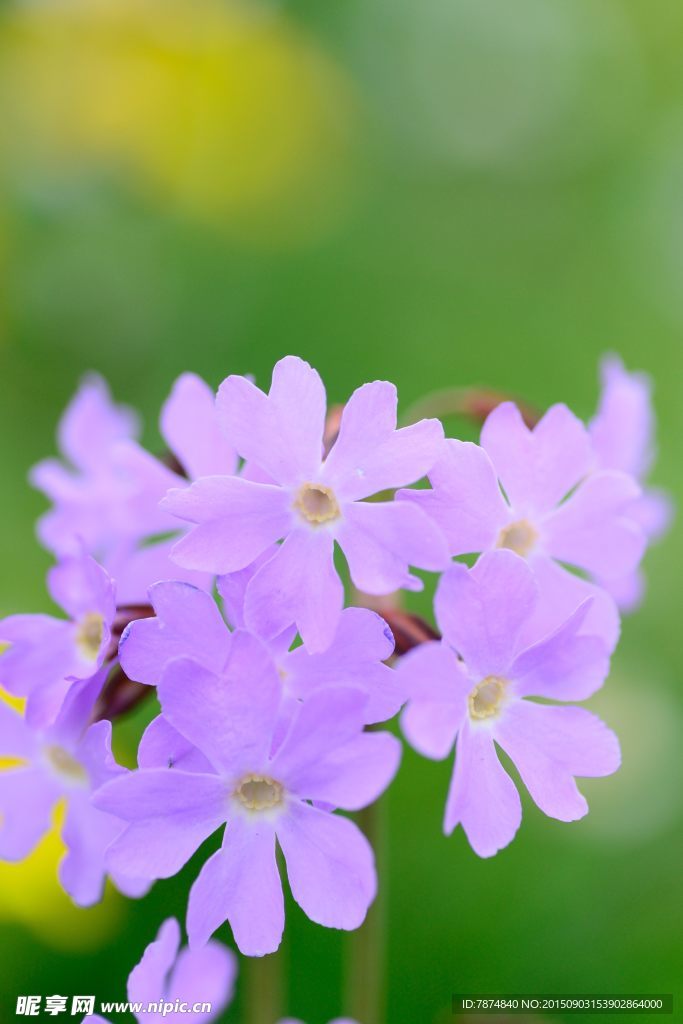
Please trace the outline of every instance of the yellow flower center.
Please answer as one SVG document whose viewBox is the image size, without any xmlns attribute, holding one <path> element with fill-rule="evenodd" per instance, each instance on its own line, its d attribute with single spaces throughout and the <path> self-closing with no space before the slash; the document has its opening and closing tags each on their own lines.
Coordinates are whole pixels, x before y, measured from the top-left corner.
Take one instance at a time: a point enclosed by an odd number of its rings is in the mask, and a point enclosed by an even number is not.
<svg viewBox="0 0 683 1024">
<path fill-rule="evenodd" d="M 83 660 L 90 662 L 96 662 L 104 635 L 104 618 L 98 613 L 92 612 L 86 614 L 77 626 L 75 642 L 79 653 Z"/>
<path fill-rule="evenodd" d="M 498 714 L 506 693 L 507 681 L 499 676 L 488 676 L 481 681 L 471 692 L 468 697 L 468 707 L 471 720 L 482 720 L 494 717 Z"/>
<path fill-rule="evenodd" d="M 302 517 L 310 524 L 318 525 L 335 520 L 340 517 L 340 508 L 333 490 L 325 485 L 307 482 L 300 487 L 295 498 L 294 506 Z"/>
<path fill-rule="evenodd" d="M 69 752 L 59 745 L 50 745 L 45 748 L 45 755 L 52 768 L 61 776 L 65 778 L 70 782 L 76 782 L 82 784 L 88 783 L 88 776 L 86 771 L 82 764 L 73 757 Z"/>
<path fill-rule="evenodd" d="M 258 811 L 269 810 L 283 803 L 284 791 L 283 786 L 278 782 L 270 777 L 257 774 L 250 774 L 244 777 L 235 791 L 235 795 L 247 810 Z"/>
<path fill-rule="evenodd" d="M 500 531 L 496 546 L 511 550 L 523 557 L 530 553 L 538 539 L 538 533 L 535 527 L 526 519 L 522 519 L 508 525 Z"/>
</svg>

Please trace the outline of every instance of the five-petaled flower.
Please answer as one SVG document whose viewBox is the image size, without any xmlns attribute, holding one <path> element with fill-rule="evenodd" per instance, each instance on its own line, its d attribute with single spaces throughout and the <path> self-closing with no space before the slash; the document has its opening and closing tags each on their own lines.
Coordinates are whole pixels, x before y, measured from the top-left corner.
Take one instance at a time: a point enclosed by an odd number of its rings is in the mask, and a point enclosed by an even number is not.
<svg viewBox="0 0 683 1024">
<path fill-rule="evenodd" d="M 272 481 L 268 483 L 233 475 L 212 475 L 201 478 L 190 487 L 169 492 L 162 506 L 195 527 L 176 544 L 173 556 L 181 567 L 221 574 L 242 570 L 279 541 L 283 541 L 254 575 L 246 588 L 245 615 L 248 627 L 263 636 L 274 637 L 294 622 L 311 651 L 325 650 L 333 638 L 343 606 L 343 586 L 333 560 L 335 540 L 346 557 L 353 583 L 367 594 L 382 595 L 400 588 L 421 589 L 421 581 L 409 573 L 409 566 L 435 571 L 444 570 L 448 557 L 442 533 L 420 509 L 403 502 L 363 500 L 379 493 L 416 482 L 430 470 L 443 450 L 443 428 L 437 420 L 425 420 L 397 431 L 397 397 L 394 385 L 379 380 L 356 389 L 343 410 L 338 436 L 326 457 L 322 448 L 326 409 L 325 389 L 319 376 L 304 360 L 289 356 L 275 364 L 270 392 L 266 395 L 245 377 L 229 376 L 218 389 L 217 408 L 224 433 L 241 457 Z"/>
<path fill-rule="evenodd" d="M 496 744 L 511 758 L 534 801 L 546 815 L 568 822 L 583 817 L 589 809 L 573 777 L 609 775 L 619 768 L 620 754 L 616 737 L 599 719 L 583 708 L 536 703 L 533 697 L 559 701 L 583 700 L 601 686 L 608 672 L 609 659 L 603 639 L 581 633 L 589 610 L 590 599 L 552 633 L 531 640 L 521 638 L 540 597 L 531 569 L 514 552 L 502 551 L 482 555 L 473 569 L 457 563 L 441 578 L 435 601 L 435 614 L 444 640 L 424 644 L 403 658 L 399 670 L 410 698 L 401 718 L 405 737 L 423 756 L 444 759 L 456 745 L 455 766 L 445 812 L 444 829 L 447 834 L 461 823 L 474 850 L 481 856 L 490 857 L 512 840 L 521 822 L 521 803 L 517 789 L 497 757 Z"/>
</svg>

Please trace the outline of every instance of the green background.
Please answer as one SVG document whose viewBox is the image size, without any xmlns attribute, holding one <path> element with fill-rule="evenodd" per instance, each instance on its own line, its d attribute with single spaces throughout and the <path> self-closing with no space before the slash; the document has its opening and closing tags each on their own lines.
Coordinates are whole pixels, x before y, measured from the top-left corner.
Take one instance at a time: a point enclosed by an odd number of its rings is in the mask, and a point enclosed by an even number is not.
<svg viewBox="0 0 683 1024">
<path fill-rule="evenodd" d="M 45 502 L 26 485 L 27 467 L 54 450 L 54 425 L 84 371 L 94 368 L 106 376 L 116 397 L 142 410 L 147 444 L 158 451 L 157 412 L 176 374 L 191 368 L 216 386 L 227 373 L 253 372 L 265 387 L 274 361 L 290 351 L 308 359 L 323 374 L 331 401 L 341 401 L 361 382 L 383 377 L 397 383 L 403 409 L 435 388 L 486 384 L 542 407 L 563 400 L 585 418 L 595 409 L 599 357 L 611 349 L 655 378 L 660 453 L 654 479 L 680 499 L 683 482 L 680 441 L 683 428 L 683 7 L 673 0 L 559 2 L 352 0 L 339 4 L 300 1 L 281 4 L 282 14 L 342 69 L 355 97 L 346 197 L 313 231 L 269 242 L 262 226 L 235 231 L 182 216 L 121 183 L 75 173 L 67 189 L 43 163 L 28 183 L 9 172 L 3 180 L 0 352 L 0 462 L 3 482 L 0 545 L 0 613 L 48 609 L 42 578 L 50 560 L 34 540 L 34 523 Z M 617 777 L 582 786 L 592 803 L 589 818 L 569 826 L 547 819 L 526 799 L 523 825 L 513 844 L 491 861 L 478 860 L 460 832 L 445 839 L 440 826 L 451 764 L 426 762 L 406 749 L 400 773 L 383 804 L 388 831 L 381 882 L 388 927 L 388 1014 L 390 1024 L 446 1024 L 452 992 L 673 992 L 683 1007 L 683 791 L 681 771 L 681 535 L 675 530 L 647 556 L 648 593 L 644 606 L 626 621 L 606 689 L 590 703 L 621 735 L 625 765 Z M 102 998 L 123 998 L 127 973 L 165 915 L 182 915 L 196 860 L 179 878 L 158 884 L 147 899 L 127 905 L 107 944 L 77 955 L 8 920 L 0 920 L 0 1020 L 12 1020 L 16 993 L 95 992 Z M 290 988 L 287 1010 L 310 1024 L 321 1024 L 340 1013 L 345 937 L 319 928 L 290 905 L 283 956 Z M 125 755 L 139 723 L 129 722 L 116 741 Z M 428 596 L 409 596 L 408 606 L 429 615 Z M 225 1020 L 242 1019 L 239 999 Z"/>
</svg>

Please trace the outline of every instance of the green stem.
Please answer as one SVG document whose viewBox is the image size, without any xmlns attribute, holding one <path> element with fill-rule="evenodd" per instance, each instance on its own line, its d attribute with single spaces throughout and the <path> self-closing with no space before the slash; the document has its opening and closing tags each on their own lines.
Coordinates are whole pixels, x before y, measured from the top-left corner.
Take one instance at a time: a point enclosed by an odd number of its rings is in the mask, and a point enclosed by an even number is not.
<svg viewBox="0 0 683 1024">
<path fill-rule="evenodd" d="M 386 800 L 382 799 L 358 814 L 358 824 L 375 850 L 379 885 L 378 894 L 361 928 L 349 934 L 346 953 L 346 1011 L 350 1017 L 364 1024 L 384 1024 L 386 1017 L 386 901 L 387 881 L 386 862 Z"/>
<path fill-rule="evenodd" d="M 248 1024 L 275 1024 L 281 1018 L 284 1001 L 284 985 L 283 952 L 281 948 L 278 952 L 261 958 L 249 958 L 246 962 L 246 1011 L 245 1018 Z"/>
</svg>

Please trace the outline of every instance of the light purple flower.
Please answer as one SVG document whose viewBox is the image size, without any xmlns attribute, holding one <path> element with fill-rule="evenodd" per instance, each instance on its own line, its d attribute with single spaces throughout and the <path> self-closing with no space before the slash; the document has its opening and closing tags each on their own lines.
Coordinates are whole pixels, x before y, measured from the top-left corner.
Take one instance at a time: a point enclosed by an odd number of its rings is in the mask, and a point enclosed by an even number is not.
<svg viewBox="0 0 683 1024">
<path fill-rule="evenodd" d="M 455 766 L 445 812 L 444 830 L 448 835 L 460 823 L 473 849 L 482 857 L 491 856 L 511 842 L 521 822 L 521 804 L 517 788 L 497 757 L 496 744 L 509 756 L 536 805 L 547 815 L 566 822 L 582 818 L 589 809 L 573 777 L 605 776 L 616 771 L 620 763 L 618 740 L 595 715 L 578 706 L 541 704 L 527 698 L 567 701 L 584 700 L 600 686 L 607 674 L 609 661 L 603 640 L 580 633 L 590 602 L 583 603 L 557 630 L 531 644 L 522 640 L 525 622 L 532 618 L 539 599 L 538 588 L 528 564 L 510 550 L 483 554 L 473 569 L 457 563 L 444 574 L 436 592 L 435 613 L 444 641 L 426 643 L 403 657 L 399 669 L 410 697 L 402 716 L 403 731 L 410 744 L 423 755 L 438 760 L 448 756 L 457 740 Z"/>
<path fill-rule="evenodd" d="M 105 383 L 96 375 L 86 378 L 64 414 L 58 430 L 59 447 L 68 464 L 48 458 L 32 469 L 31 480 L 52 501 L 53 507 L 39 522 L 39 536 L 44 545 L 60 556 L 86 550 L 103 563 L 117 580 L 120 603 L 134 604 L 144 600 L 148 585 L 162 578 L 183 578 L 210 589 L 213 579 L 208 574 L 182 571 L 168 558 L 176 538 L 153 540 L 158 534 L 180 534 L 178 520 L 158 506 L 168 489 L 185 486 L 188 479 L 214 472 L 234 473 L 238 465 L 236 456 L 219 429 L 214 393 L 202 379 L 188 372 L 179 377 L 163 407 L 160 422 L 161 433 L 177 463 L 178 473 L 136 443 L 137 425 L 130 412 L 113 404 Z"/>
<path fill-rule="evenodd" d="M 606 580 L 616 580 L 633 571 L 643 554 L 646 538 L 627 512 L 641 490 L 631 475 L 618 471 L 594 471 L 595 457 L 586 427 L 563 405 L 554 405 L 532 430 L 527 428 L 517 407 L 509 401 L 498 406 L 488 417 L 482 430 L 481 446 L 449 439 L 444 456 L 429 474 L 433 490 L 403 491 L 398 497 L 418 505 L 433 517 L 447 537 L 450 553 L 455 556 L 503 548 L 527 558 L 543 593 L 530 626 L 537 631 L 554 629 L 588 596 L 593 598 L 584 629 L 602 635 L 612 650 L 619 636 L 619 614 L 612 599 L 601 587 Z M 567 565 L 580 570 L 588 579 L 568 570 Z"/>
<path fill-rule="evenodd" d="M 650 378 L 645 374 L 626 371 L 621 360 L 616 356 L 607 356 L 601 364 L 602 390 L 598 411 L 588 426 L 599 469 L 618 470 L 631 474 L 640 483 L 645 483 L 655 457 L 655 420 L 651 394 L 652 388 Z M 668 495 L 655 488 L 647 488 L 627 507 L 626 514 L 643 529 L 648 541 L 657 540 L 667 529 L 674 514 Z M 619 578 L 605 581 L 606 587 L 624 610 L 633 610 L 640 601 L 644 587 L 643 574 L 637 569 Z"/>
<path fill-rule="evenodd" d="M 344 410 L 338 437 L 327 458 L 322 456 L 326 405 L 325 389 L 319 376 L 304 360 L 289 356 L 276 363 L 268 396 L 244 377 L 229 376 L 218 390 L 217 409 L 226 437 L 248 464 L 262 471 L 273 483 L 261 483 L 238 476 L 216 475 L 204 477 L 189 488 L 169 493 L 162 506 L 195 526 L 175 547 L 174 559 L 184 567 L 225 575 L 246 568 L 275 542 L 284 540 L 271 559 L 256 572 L 246 590 L 245 611 L 247 627 L 263 636 L 276 636 L 291 624 L 292 617 L 311 651 L 322 651 L 332 640 L 343 604 L 343 587 L 333 561 L 335 540 L 344 552 L 354 584 L 365 593 L 384 594 L 400 588 L 421 589 L 421 582 L 409 573 L 409 565 L 440 572 L 448 561 L 442 534 L 417 506 L 389 501 L 368 502 L 361 499 L 414 482 L 424 476 L 438 458 L 443 444 L 443 429 L 438 421 L 428 420 L 396 430 L 396 388 L 379 380 L 355 390 Z"/>
<path fill-rule="evenodd" d="M 112 622 L 116 612 L 114 583 L 106 571 L 87 555 L 66 558 L 48 572 L 47 584 L 51 597 L 69 616 L 68 620 L 42 614 L 22 614 L 9 616 L 0 622 L 0 643 L 9 645 L 0 656 L 0 682 L 11 694 L 28 698 L 27 719 L 31 724 L 44 725 L 53 722 L 74 680 L 91 677 L 104 661 L 110 644 Z"/>
<path fill-rule="evenodd" d="M 20 760 L 20 766 L 0 771 L 0 859 L 18 862 L 26 857 L 50 828 L 54 808 L 62 800 L 66 800 L 66 815 L 61 835 L 68 850 L 59 867 L 60 883 L 78 905 L 87 906 L 101 899 L 105 878 L 104 855 L 107 847 L 125 826 L 122 821 L 93 807 L 90 794 L 104 783 L 127 772 L 114 761 L 111 751 L 111 723 L 104 720 L 88 726 L 94 704 L 107 673 L 105 667 L 91 679 L 78 682 L 70 691 L 55 723 L 45 730 L 32 729 L 21 715 L 5 703 L 0 702 L 0 749 L 3 755 Z M 113 871 L 112 877 L 118 888 L 129 896 L 141 896 L 149 884 L 136 875 Z"/>
<path fill-rule="evenodd" d="M 185 771 L 177 767 L 140 770 L 106 785 L 94 798 L 98 807 L 131 822 L 109 850 L 108 863 L 117 871 L 161 878 L 174 876 L 209 835 L 226 825 L 222 848 L 207 860 L 190 892 L 187 926 L 191 946 L 202 945 L 225 920 L 229 921 L 239 949 L 247 955 L 264 955 L 278 948 L 284 925 L 283 893 L 275 856 L 276 838 L 283 852 L 293 896 L 311 920 L 330 927 L 353 929 L 361 925 L 376 889 L 374 859 L 368 842 L 352 821 L 311 805 L 310 800 L 346 810 L 358 810 L 379 797 L 397 771 L 401 745 L 389 733 L 363 733 L 365 693 L 349 688 L 332 688 L 312 694 L 301 706 L 283 742 L 271 756 L 282 696 L 282 683 L 266 647 L 254 637 L 239 630 L 230 637 L 230 653 L 221 678 L 193 661 L 178 659 L 170 663 L 158 688 L 164 719 L 206 758 L 206 771 Z"/>
<path fill-rule="evenodd" d="M 347 608 L 342 612 L 331 644 L 324 653 L 311 654 L 304 645 L 290 651 L 293 634 L 291 629 L 267 643 L 284 684 L 285 696 L 295 701 L 303 700 L 322 687 L 350 685 L 367 692 L 366 723 L 384 721 L 396 714 L 404 702 L 395 671 L 383 663 L 393 654 L 394 643 L 392 633 L 382 618 L 367 608 Z M 186 583 L 170 581 L 156 583 L 148 592 L 157 616 L 131 622 L 123 633 L 119 650 L 121 664 L 128 677 L 139 682 L 156 685 L 160 682 L 167 666 L 174 658 L 185 657 L 196 661 L 218 675 L 222 674 L 230 649 L 230 632 L 213 597 L 205 592 Z"/>
<path fill-rule="evenodd" d="M 348 1018 L 336 1018 L 328 1023 L 330 1024 L 357 1024 L 357 1022 L 352 1020 Z M 280 1021 L 279 1024 L 303 1024 L 303 1022 L 297 1019 L 287 1018 Z"/>
<path fill-rule="evenodd" d="M 127 993 L 129 1002 L 147 1007 L 151 1004 L 162 1005 L 160 1012 L 133 1013 L 141 1024 L 175 1024 L 203 1024 L 216 1018 L 232 1001 L 237 971 L 236 956 L 221 943 L 211 941 L 199 950 L 184 948 L 180 951 L 180 928 L 176 919 L 168 918 L 161 926 L 155 940 L 148 945 L 141 960 L 129 975 Z M 88 1015 L 81 1024 L 109 1024 L 100 1015 Z M 185 1012 L 163 1011 L 163 1003 L 171 1006 L 187 1004 Z M 194 1011 L 193 1007 L 203 1003 L 211 1004 L 210 1012 Z"/>
</svg>

